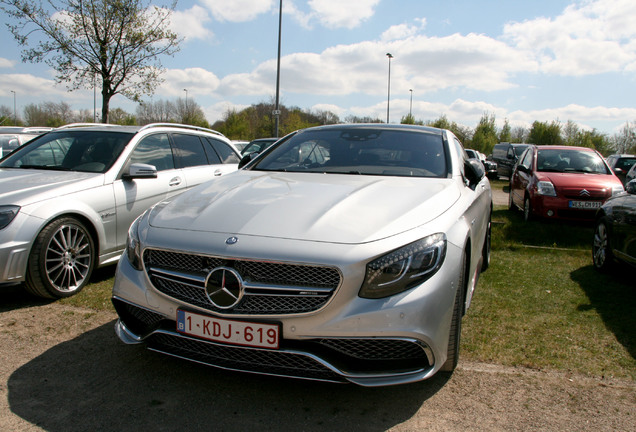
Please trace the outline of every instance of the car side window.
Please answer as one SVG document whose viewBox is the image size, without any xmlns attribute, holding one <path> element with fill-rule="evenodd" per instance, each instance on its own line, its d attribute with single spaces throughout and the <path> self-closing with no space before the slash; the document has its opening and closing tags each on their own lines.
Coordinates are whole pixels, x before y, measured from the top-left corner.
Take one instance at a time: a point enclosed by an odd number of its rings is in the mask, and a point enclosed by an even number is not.
<svg viewBox="0 0 636 432">
<path fill-rule="evenodd" d="M 196 135 L 192 135 L 175 133 L 172 137 L 176 150 L 177 167 L 184 168 L 204 165 L 208 165 L 208 161 L 207 156 L 200 138 Z"/>
<path fill-rule="evenodd" d="M 221 141 L 209 138 L 206 138 L 207 141 L 213 148 L 219 156 L 222 163 L 227 164 L 237 164 L 240 162 L 240 158 L 236 154 L 230 147 L 229 145 Z"/>
<path fill-rule="evenodd" d="M 170 169 L 174 169 L 174 161 L 169 139 L 167 134 L 155 134 L 143 138 L 133 151 L 130 157 L 129 163 L 140 163 L 152 165 L 156 167 L 157 171 L 161 171 Z"/>
<path fill-rule="evenodd" d="M 532 156 L 533 152 L 529 149 L 527 149 L 522 157 L 520 164 L 529 169 L 531 168 L 532 160 Z"/>
<path fill-rule="evenodd" d="M 462 174 L 463 175 L 465 175 L 465 171 L 464 164 L 465 162 L 468 158 L 468 156 L 463 147 L 463 146 L 456 137 L 453 138 L 455 149 L 459 157 L 459 167 Z"/>
</svg>

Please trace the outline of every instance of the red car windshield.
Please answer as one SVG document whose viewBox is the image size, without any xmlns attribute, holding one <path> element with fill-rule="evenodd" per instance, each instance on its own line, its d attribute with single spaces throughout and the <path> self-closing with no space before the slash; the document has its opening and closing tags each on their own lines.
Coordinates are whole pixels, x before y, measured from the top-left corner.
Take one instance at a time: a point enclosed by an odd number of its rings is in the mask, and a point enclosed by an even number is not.
<svg viewBox="0 0 636 432">
<path fill-rule="evenodd" d="M 574 149 L 543 149 L 538 151 L 537 160 L 537 171 L 548 172 L 570 172 L 600 174 L 609 174 L 607 167 L 599 155 L 594 152 Z"/>
</svg>

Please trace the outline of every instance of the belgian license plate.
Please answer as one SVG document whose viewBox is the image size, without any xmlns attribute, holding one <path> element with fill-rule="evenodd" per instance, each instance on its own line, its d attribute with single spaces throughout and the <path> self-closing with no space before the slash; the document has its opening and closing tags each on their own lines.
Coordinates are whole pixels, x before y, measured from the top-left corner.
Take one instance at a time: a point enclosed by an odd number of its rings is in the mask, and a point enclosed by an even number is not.
<svg viewBox="0 0 636 432">
<path fill-rule="evenodd" d="M 601 207 L 602 203 L 599 201 L 569 201 L 569 206 L 570 208 L 581 209 L 597 209 Z"/>
<path fill-rule="evenodd" d="M 179 309 L 177 312 L 177 331 L 181 333 L 213 341 L 236 345 L 274 349 L 279 349 L 279 336 L 280 332 L 279 325 L 229 320 L 207 316 Z"/>
</svg>

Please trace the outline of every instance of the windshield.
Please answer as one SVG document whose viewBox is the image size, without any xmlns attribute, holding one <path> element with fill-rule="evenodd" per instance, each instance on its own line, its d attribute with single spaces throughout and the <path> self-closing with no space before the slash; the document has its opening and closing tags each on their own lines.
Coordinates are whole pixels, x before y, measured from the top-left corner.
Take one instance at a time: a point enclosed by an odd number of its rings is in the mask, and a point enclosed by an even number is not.
<svg viewBox="0 0 636 432">
<path fill-rule="evenodd" d="M 65 130 L 57 132 L 52 132 L 35 139 L 22 147 L 0 163 L 0 168 L 40 169 L 104 173 L 111 167 L 126 145 L 130 141 L 134 134 L 128 132 Z"/>
<path fill-rule="evenodd" d="M 537 171 L 552 172 L 575 172 L 599 174 L 609 174 L 607 167 L 599 155 L 592 151 L 584 151 L 573 149 L 544 149 L 538 150 L 537 157 Z"/>
<path fill-rule="evenodd" d="M 270 171 L 305 172 L 391 176 L 447 177 L 446 157 L 441 134 L 417 131 L 393 130 L 380 130 L 376 128 L 331 128 L 304 131 L 294 135 L 274 148 L 255 164 L 251 169 Z"/>
</svg>

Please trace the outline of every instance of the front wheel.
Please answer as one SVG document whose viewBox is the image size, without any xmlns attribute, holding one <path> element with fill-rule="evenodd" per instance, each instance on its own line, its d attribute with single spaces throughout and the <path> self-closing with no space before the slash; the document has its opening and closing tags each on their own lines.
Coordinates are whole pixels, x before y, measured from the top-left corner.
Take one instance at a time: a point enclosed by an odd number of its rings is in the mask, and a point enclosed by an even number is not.
<svg viewBox="0 0 636 432">
<path fill-rule="evenodd" d="M 523 210 L 524 214 L 524 221 L 527 222 L 531 220 L 532 220 L 532 209 L 530 199 L 529 197 L 526 197 L 524 201 L 524 206 Z"/>
<path fill-rule="evenodd" d="M 594 233 L 592 250 L 594 267 L 599 271 L 606 272 L 612 267 L 613 260 L 610 243 L 610 233 L 606 217 L 602 217 L 596 224 Z"/>
<path fill-rule="evenodd" d="M 27 271 L 26 287 L 29 292 L 37 296 L 47 298 L 60 298 L 69 297 L 77 293 L 88 283 L 94 267 L 95 255 L 95 249 L 94 242 L 87 228 L 78 219 L 67 217 L 53 221 L 42 230 L 35 240 L 29 259 Z"/>
<path fill-rule="evenodd" d="M 449 337 L 447 353 L 447 359 L 440 369 L 443 372 L 453 372 L 458 364 L 461 330 L 461 325 L 464 309 L 464 295 L 467 267 L 467 260 L 466 253 L 464 253 L 456 296 L 455 299 Z"/>
</svg>

